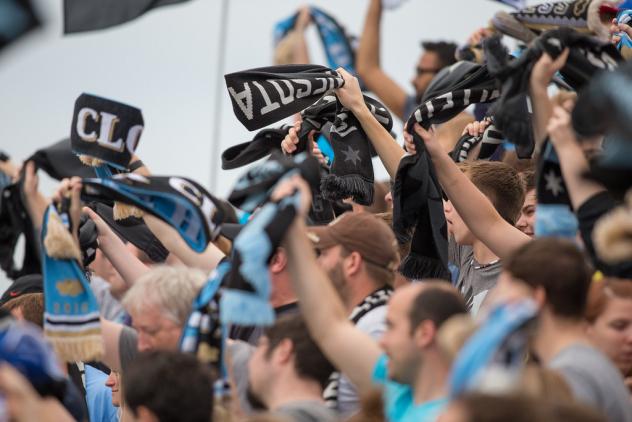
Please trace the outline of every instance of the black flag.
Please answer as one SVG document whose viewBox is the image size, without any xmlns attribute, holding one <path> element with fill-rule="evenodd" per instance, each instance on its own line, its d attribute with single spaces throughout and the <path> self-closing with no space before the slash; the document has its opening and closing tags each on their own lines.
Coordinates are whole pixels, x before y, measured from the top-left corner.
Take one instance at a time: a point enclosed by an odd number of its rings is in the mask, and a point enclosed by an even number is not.
<svg viewBox="0 0 632 422">
<path fill-rule="evenodd" d="M 137 18 L 152 9 L 163 6 L 185 2 L 189 0 L 64 0 L 64 34 L 104 29 L 121 24 Z"/>
</svg>

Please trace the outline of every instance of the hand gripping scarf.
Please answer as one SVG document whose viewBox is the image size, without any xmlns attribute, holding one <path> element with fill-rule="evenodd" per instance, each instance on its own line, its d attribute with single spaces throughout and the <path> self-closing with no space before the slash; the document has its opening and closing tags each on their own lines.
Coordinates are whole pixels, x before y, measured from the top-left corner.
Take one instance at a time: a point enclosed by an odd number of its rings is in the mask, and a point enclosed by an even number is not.
<svg viewBox="0 0 632 422">
<path fill-rule="evenodd" d="M 230 212 L 229 205 L 210 194 L 200 185 L 193 180 L 174 176 L 153 176 L 147 177 L 136 174 L 121 174 L 108 179 L 83 179 L 82 199 L 89 201 L 94 200 L 99 202 L 110 199 L 134 206 L 157 217 L 176 229 L 191 249 L 199 253 L 205 250 L 209 242 L 213 241 L 218 236 L 221 224 Z"/>
<path fill-rule="evenodd" d="M 614 46 L 582 34 L 568 28 L 548 31 L 541 36 L 517 59 L 508 61 L 508 55 L 498 38 L 492 38 L 485 45 L 486 55 L 490 72 L 500 80 L 503 84 L 501 97 L 491 111 L 495 124 L 508 140 L 516 145 L 516 152 L 519 158 L 531 158 L 535 145 L 532 128 L 532 113 L 529 95 L 529 83 L 531 72 L 535 63 L 545 51 L 555 60 L 566 46 L 571 49 L 567 62 L 560 72 L 566 83 L 576 90 L 581 89 L 598 72 L 604 70 L 614 70 L 622 58 Z"/>
<path fill-rule="evenodd" d="M 481 147 L 478 156 L 473 159 L 478 159 L 487 160 L 491 158 L 498 148 L 503 142 L 503 137 L 502 133 L 498 131 L 494 125 L 490 124 L 481 135 L 472 136 L 467 133 L 460 138 L 450 154 L 451 158 L 458 164 L 467 160 L 469 152 L 477 145 L 481 142 Z"/>
<path fill-rule="evenodd" d="M 352 38 L 348 35 L 343 27 L 331 16 L 318 8 L 312 6 L 309 8 L 312 21 L 316 26 L 326 55 L 328 66 L 333 69 L 341 67 L 352 74 L 356 74 L 355 67 L 355 53 L 352 43 Z M 277 47 L 281 41 L 285 38 L 290 31 L 294 29 L 298 14 L 297 12 L 291 16 L 277 23 L 274 29 L 274 43 Z"/>
<path fill-rule="evenodd" d="M 449 279 L 449 273 L 447 269 L 447 227 L 444 216 L 441 190 L 430 158 L 421 139 L 415 133 L 413 127 L 416 122 L 426 129 L 433 123 L 441 123 L 450 119 L 471 104 L 494 101 L 499 95 L 495 80 L 488 73 L 486 67 L 469 62 L 459 62 L 449 68 L 442 70 L 431 84 L 423 102 L 412 114 L 407 123 L 407 130 L 413 134 L 417 154 L 404 157 L 400 162 L 393 187 L 393 228 L 399 242 L 406 242 L 410 237 L 410 233 L 414 230 L 410 254 L 403 259 L 399 270 L 405 276 L 412 279 L 419 279 L 428 277 Z"/>
<path fill-rule="evenodd" d="M 481 326 L 467 341 L 454 361 L 449 379 L 450 385 L 450 397 L 456 397 L 468 391 L 483 390 L 492 386 L 493 382 L 499 383 L 498 374 L 504 375 L 502 381 L 517 382 L 525 361 L 525 356 L 528 351 L 529 343 L 529 329 L 537 316 L 537 307 L 535 302 L 525 300 L 518 302 L 503 304 L 493 309 Z"/>
<path fill-rule="evenodd" d="M 51 343 L 60 359 L 67 362 L 99 360 L 103 354 L 98 305 L 84 273 L 78 263 L 80 253 L 70 234 L 69 218 L 64 206 L 60 214 L 53 204 L 46 211 L 42 226 L 42 259 L 44 290 L 44 331 L 47 338 Z"/>
<path fill-rule="evenodd" d="M 239 121 L 250 131 L 259 129 L 299 112 L 313 103 L 330 90 L 341 87 L 345 81 L 336 72 L 326 67 L 315 65 L 280 65 L 253 69 L 225 75 L 226 84 L 231 100 L 234 112 Z"/>
</svg>

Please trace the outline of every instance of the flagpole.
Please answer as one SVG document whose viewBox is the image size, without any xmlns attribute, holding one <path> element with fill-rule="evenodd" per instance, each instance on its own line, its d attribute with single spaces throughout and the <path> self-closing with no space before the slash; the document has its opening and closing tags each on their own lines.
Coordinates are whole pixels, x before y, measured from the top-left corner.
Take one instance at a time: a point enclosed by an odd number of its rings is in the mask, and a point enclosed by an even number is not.
<svg viewBox="0 0 632 422">
<path fill-rule="evenodd" d="M 228 22 L 229 6 L 229 0 L 223 0 L 221 8 L 220 27 L 220 33 L 218 45 L 217 68 L 217 74 L 215 91 L 214 112 L 211 146 L 210 181 L 209 187 L 211 192 L 215 193 L 217 189 L 218 170 L 218 164 L 220 161 L 220 142 L 222 109 L 223 77 L 225 70 L 225 62 Z"/>
</svg>

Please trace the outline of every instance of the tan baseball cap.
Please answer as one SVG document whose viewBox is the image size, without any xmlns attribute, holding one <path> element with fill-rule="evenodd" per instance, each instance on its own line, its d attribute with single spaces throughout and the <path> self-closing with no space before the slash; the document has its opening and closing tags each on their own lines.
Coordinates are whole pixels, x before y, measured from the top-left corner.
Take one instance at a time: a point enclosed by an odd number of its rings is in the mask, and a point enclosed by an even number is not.
<svg viewBox="0 0 632 422">
<path fill-rule="evenodd" d="M 326 226 L 314 226 L 308 228 L 308 236 L 314 243 L 315 248 L 320 250 L 329 248 L 338 245 L 343 245 L 347 250 L 358 252 L 366 261 L 383 268 L 395 271 L 399 263 L 400 258 L 398 253 L 397 242 L 392 229 L 381 219 L 370 213 L 363 212 L 359 213 L 346 212 Z"/>
</svg>

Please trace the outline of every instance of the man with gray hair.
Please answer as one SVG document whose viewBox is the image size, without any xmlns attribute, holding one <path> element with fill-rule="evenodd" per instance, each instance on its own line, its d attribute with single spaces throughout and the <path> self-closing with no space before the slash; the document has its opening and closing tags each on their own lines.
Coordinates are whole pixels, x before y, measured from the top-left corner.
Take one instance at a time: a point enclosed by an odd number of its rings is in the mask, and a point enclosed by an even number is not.
<svg viewBox="0 0 632 422">
<path fill-rule="evenodd" d="M 177 350 L 183 327 L 191 310 L 191 304 L 206 280 L 206 276 L 200 271 L 184 267 L 159 266 L 150 270 L 136 281 L 123 298 L 122 303 L 132 320 L 132 328 L 101 319 L 102 334 L 104 342 L 104 362 L 112 369 L 124 372 L 130 363 L 139 352 L 153 350 Z"/>
</svg>

